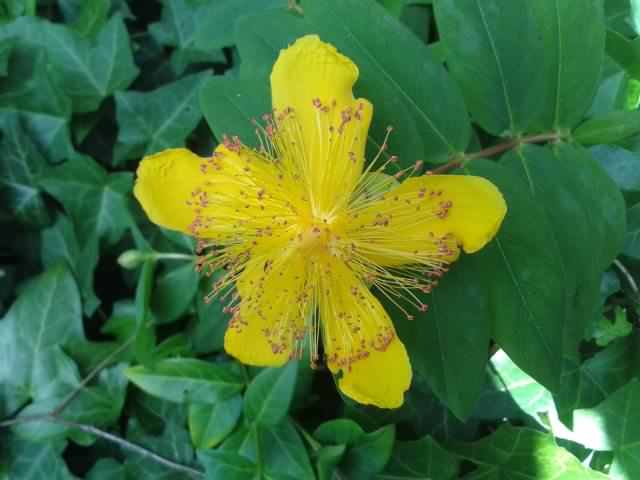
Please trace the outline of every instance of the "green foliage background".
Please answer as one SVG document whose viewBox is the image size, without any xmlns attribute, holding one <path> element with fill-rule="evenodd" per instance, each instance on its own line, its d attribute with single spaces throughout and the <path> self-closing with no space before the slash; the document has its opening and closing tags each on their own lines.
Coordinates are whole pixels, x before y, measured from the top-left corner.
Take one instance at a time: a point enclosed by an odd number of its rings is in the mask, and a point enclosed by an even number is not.
<svg viewBox="0 0 640 480">
<path fill-rule="evenodd" d="M 0 12 L 0 479 L 320 479 L 640 479 L 640 337 L 638 320 L 640 250 L 640 1 L 626 0 L 305 0 L 300 5 L 284 0 L 2 0 Z M 226 132 L 255 143 L 251 120 L 270 109 L 269 74 L 279 50 L 306 33 L 317 33 L 355 61 L 361 70 L 355 93 L 372 101 L 376 110 L 368 144 L 374 153 L 390 124 L 394 129 L 389 149 L 408 165 L 421 158 L 432 168 L 455 168 L 491 179 L 504 193 L 510 210 L 498 237 L 481 253 L 461 258 L 426 300 L 431 309 L 411 322 L 395 313 L 395 324 L 411 355 L 415 379 L 402 408 L 394 411 L 363 407 L 339 396 L 328 370 L 312 371 L 305 360 L 278 369 L 246 368 L 223 354 L 223 337 L 227 319 L 219 302 L 202 302 L 212 279 L 195 274 L 191 239 L 150 225 L 131 195 L 137 161 L 144 155 L 180 145 L 207 155 Z"/>
</svg>

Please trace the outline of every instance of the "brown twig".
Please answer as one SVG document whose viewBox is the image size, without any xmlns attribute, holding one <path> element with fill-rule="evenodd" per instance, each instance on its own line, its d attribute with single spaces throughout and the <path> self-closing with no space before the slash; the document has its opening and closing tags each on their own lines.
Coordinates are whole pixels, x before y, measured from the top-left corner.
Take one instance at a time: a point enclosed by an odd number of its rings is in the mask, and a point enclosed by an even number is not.
<svg viewBox="0 0 640 480">
<path fill-rule="evenodd" d="M 474 153 L 460 155 L 460 157 L 430 171 L 433 174 L 439 174 L 446 173 L 452 170 L 460 167 L 467 161 L 480 158 L 486 158 L 494 156 L 517 147 L 524 144 L 534 144 L 557 140 L 562 138 L 561 134 L 553 132 L 525 137 L 514 138 L 506 142 L 489 147 Z"/>
</svg>

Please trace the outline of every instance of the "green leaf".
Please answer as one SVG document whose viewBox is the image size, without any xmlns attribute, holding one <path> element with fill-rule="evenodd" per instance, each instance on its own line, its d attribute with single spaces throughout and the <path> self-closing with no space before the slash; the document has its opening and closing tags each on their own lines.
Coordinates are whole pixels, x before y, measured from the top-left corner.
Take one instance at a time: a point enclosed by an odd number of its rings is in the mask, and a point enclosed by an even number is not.
<svg viewBox="0 0 640 480">
<path fill-rule="evenodd" d="M 359 438 L 355 445 L 349 448 L 339 466 L 339 471 L 347 478 L 357 480 L 366 480 L 371 478 L 382 471 L 391 457 L 393 447 L 395 438 L 395 428 L 392 424 L 370 433 L 368 433 Z"/>
<path fill-rule="evenodd" d="M 37 177 L 46 166 L 46 162 L 30 138 L 25 132 L 17 115 L 6 115 L 2 117 L 2 138 L 0 145 L 3 154 L 0 158 L 0 197 L 5 208 L 21 223 L 33 226 L 42 226 L 49 222 L 49 215 L 36 181 Z"/>
<path fill-rule="evenodd" d="M 408 442 L 398 442 L 394 445 L 391 458 L 384 472 L 377 475 L 375 480 L 422 480 L 430 478 L 441 480 L 451 480 L 458 477 L 459 461 L 455 455 L 445 450 L 430 437 L 427 436 L 419 440 Z"/>
<path fill-rule="evenodd" d="M 606 399 L 594 408 L 574 411 L 574 432 L 578 437 L 583 445 L 598 450 L 614 450 L 614 459 L 610 471 L 610 478 L 621 479 L 636 478 L 640 473 L 640 464 L 638 460 L 640 453 L 640 426 L 639 417 L 640 413 L 635 406 L 640 400 L 640 383 L 639 379 L 634 379 Z"/>
<path fill-rule="evenodd" d="M 110 458 L 100 458 L 87 474 L 85 478 L 88 480 L 121 480 L 126 477 L 125 468 L 122 464 Z"/>
<path fill-rule="evenodd" d="M 287 414 L 295 388 L 298 369 L 298 362 L 290 361 L 282 368 L 268 368 L 259 373 L 248 386 L 245 397 L 244 412 L 249 422 L 266 426 L 272 426 L 281 422 Z"/>
<path fill-rule="evenodd" d="M 346 445 L 336 445 L 334 446 L 327 446 L 319 448 L 315 453 L 317 458 L 316 463 L 318 474 L 318 480 L 330 480 L 334 478 L 335 469 L 343 458 L 346 451 Z"/>
<path fill-rule="evenodd" d="M 543 38 L 543 56 L 547 94 L 542 102 L 542 109 L 539 127 L 548 130 L 574 127 L 581 119 L 590 106 L 599 85 L 605 50 L 605 27 L 603 3 L 601 0 L 540 0 L 528 3 L 533 7 Z M 528 57 L 531 53 L 530 48 L 521 52 L 513 51 L 514 56 L 526 51 Z"/>
<path fill-rule="evenodd" d="M 116 93 L 116 112 L 119 129 L 116 151 L 116 162 L 151 154 L 169 148 L 184 146 L 187 136 L 194 130 L 201 118 L 201 114 L 197 100 L 198 91 L 203 81 L 209 76 L 209 72 L 203 72 L 198 74 L 188 75 L 175 82 L 163 86 L 150 92 L 129 91 Z"/>
<path fill-rule="evenodd" d="M 262 14 L 274 9 L 284 9 L 288 4 L 288 0 L 224 0 L 208 1 L 204 0 L 199 23 L 195 35 L 195 46 L 201 50 L 229 46 L 234 43 L 234 28 L 240 19 L 249 13 L 253 14 L 258 13 Z"/>
<path fill-rule="evenodd" d="M 632 77 L 640 80 L 640 37 L 632 40 L 615 30 L 607 29 L 606 44 L 607 53 Z"/>
<path fill-rule="evenodd" d="M 12 52 L 9 64 L 9 76 L 0 78 L 0 116 L 4 117 L 18 114 L 24 128 L 41 151 L 51 161 L 58 161 L 69 156 L 74 151 L 70 140 L 69 121 L 71 113 L 71 104 L 69 99 L 55 82 L 48 67 L 47 54 L 43 49 L 18 43 Z"/>
<path fill-rule="evenodd" d="M 504 478 L 512 478 L 538 480 L 606 480 L 607 476 L 584 467 L 577 458 L 556 444 L 553 437 L 534 430 L 503 425 L 495 433 L 472 444 L 458 445 L 454 449 L 462 458 L 478 464 L 478 468 L 465 478 L 472 480 L 498 480 Z"/>
<path fill-rule="evenodd" d="M 355 422 L 349 419 L 335 419 L 323 423 L 314 431 L 313 435 L 321 444 L 338 445 L 343 444 L 348 446 L 353 445 L 365 434 L 364 430 Z"/>
<path fill-rule="evenodd" d="M 626 234 L 623 252 L 626 256 L 637 259 L 640 259 L 640 202 L 627 210 L 627 222 L 628 226 Z"/>
<path fill-rule="evenodd" d="M 166 270 L 157 277 L 152 296 L 152 308 L 159 324 L 170 323 L 176 320 L 190 308 L 197 291 L 200 278 L 200 275 L 195 271 L 195 266 L 191 261 Z"/>
<path fill-rule="evenodd" d="M 150 394 L 174 402 L 181 403 L 187 401 L 201 403 L 212 404 L 225 399 L 241 391 L 243 387 L 242 377 L 231 365 L 217 364 L 191 358 L 177 358 L 158 361 L 152 367 L 138 366 L 129 368 L 126 373 L 127 377 L 140 388 Z"/>
<path fill-rule="evenodd" d="M 177 73 L 181 74 L 190 63 L 201 62 L 226 63 L 225 55 L 221 49 L 222 45 L 216 47 L 215 42 L 208 42 L 201 48 L 195 45 L 195 40 L 198 35 L 204 35 L 217 36 L 220 29 L 220 24 L 201 33 L 199 31 L 200 27 L 212 9 L 211 2 L 203 2 L 197 5 L 187 0 L 163 0 L 162 21 L 148 25 L 151 34 L 160 44 L 176 48 L 172 54 L 171 61 Z M 223 22 L 228 22 L 229 18 L 225 18 Z"/>
<path fill-rule="evenodd" d="M 531 0 L 514 0 L 507 2 L 496 0 L 440 0 L 433 4 L 441 39 L 449 53 L 447 61 L 451 73 L 461 87 L 468 108 L 474 120 L 489 133 L 500 136 L 514 136 L 527 130 L 537 118 L 541 108 L 541 98 L 545 98 L 545 71 L 539 67 L 544 64 L 545 46 L 539 31 Z"/>
<path fill-rule="evenodd" d="M 74 478 L 69 471 L 62 457 L 62 453 L 66 446 L 64 442 L 33 443 L 16 436 L 11 436 L 8 442 L 9 462 L 9 469 L 8 474 L 10 479 L 31 480 L 71 480 Z"/>
<path fill-rule="evenodd" d="M 435 60 L 426 45 L 381 6 L 375 3 L 362 0 L 329 0 L 321 2 L 309 1 L 304 3 L 304 13 L 312 28 L 324 40 L 332 43 L 358 66 L 360 77 L 355 86 L 355 94 L 368 99 L 374 104 L 375 113 L 369 137 L 380 146 L 390 124 L 395 129 L 390 138 L 389 151 L 397 155 L 405 165 L 412 165 L 418 158 L 434 163 L 446 162 L 452 153 L 466 150 L 470 137 L 470 124 L 461 94 L 441 64 Z"/>
<path fill-rule="evenodd" d="M 83 2 L 79 13 L 77 17 L 71 25 L 78 33 L 84 37 L 90 38 L 96 35 L 107 21 L 111 4 L 111 0 L 96 0 L 92 2 Z"/>
<path fill-rule="evenodd" d="M 119 15 L 115 15 L 101 30 L 93 41 L 88 40 L 66 26 L 55 24 L 31 17 L 21 17 L 6 28 L 8 35 L 18 36 L 25 42 L 45 49 L 52 66 L 51 72 L 56 82 L 71 99 L 74 112 L 89 112 L 97 109 L 102 100 L 116 91 L 127 87 L 138 74 L 138 69 L 134 66 L 128 35 L 123 20 Z"/>
<path fill-rule="evenodd" d="M 204 83 L 200 95 L 200 106 L 209 126 L 218 140 L 222 139 L 224 134 L 239 136 L 244 144 L 257 147 L 258 141 L 252 119 L 260 117 L 271 110 L 270 87 L 269 75 L 280 49 L 292 43 L 298 37 L 309 33 L 309 27 L 298 17 L 290 13 L 279 11 L 271 11 L 260 15 L 248 16 L 238 20 L 235 30 L 235 38 L 242 62 L 239 76 L 212 76 Z"/>
<path fill-rule="evenodd" d="M 243 400 L 241 396 L 237 395 L 211 405 L 203 404 L 191 404 L 189 407 L 189 429 L 192 441 L 195 447 L 205 449 L 215 447 L 225 439 L 234 429 L 239 419 L 242 409 Z"/>
<path fill-rule="evenodd" d="M 489 385 L 477 403 L 474 413 L 474 417 L 486 420 L 500 421 L 504 418 L 528 420 L 527 416 L 533 418 L 540 425 L 544 425 L 544 418 L 539 414 L 543 414 L 553 407 L 553 400 L 549 392 L 521 369 L 511 360 L 503 350 L 498 350 L 492 357 L 489 365 L 488 372 Z"/>
<path fill-rule="evenodd" d="M 640 347 L 640 337 L 637 333 L 617 340 L 583 363 L 566 360 L 562 368 L 562 388 L 554 397 L 559 417 L 568 427 L 572 425 L 572 411 L 579 408 L 591 408 L 604 400 L 633 377 L 637 368 L 637 352 Z"/>
<path fill-rule="evenodd" d="M 224 311 L 224 302 L 217 297 L 208 302 L 204 300 L 205 296 L 211 291 L 211 286 L 224 272 L 219 272 L 209 277 L 205 277 L 201 280 L 199 292 L 196 298 L 196 306 L 197 316 L 191 326 L 188 333 L 191 339 L 193 346 L 195 352 L 200 354 L 221 351 L 224 347 L 224 337 L 229 319 L 230 315 Z"/>
<path fill-rule="evenodd" d="M 606 317 L 602 316 L 596 326 L 592 336 L 595 340 L 597 345 L 601 347 L 605 347 L 618 338 L 627 336 L 632 333 L 633 327 L 631 323 L 627 319 L 627 311 L 623 308 L 615 307 L 614 312 L 614 317 L 613 322 Z"/>
<path fill-rule="evenodd" d="M 9 61 L 12 50 L 14 46 L 14 39 L 6 39 L 1 41 L 0 42 L 0 76 L 7 76 L 8 72 Z"/>
<path fill-rule="evenodd" d="M 640 156 L 636 153 L 630 151 L 619 147 L 607 145 L 601 145 L 591 149 L 592 154 L 613 180 L 623 193 L 640 192 Z"/>
<path fill-rule="evenodd" d="M 236 453 L 224 451 L 202 450 L 198 450 L 198 458 L 205 468 L 207 480 L 243 480 L 257 478 L 258 471 L 256 465 L 246 458 Z"/>
<path fill-rule="evenodd" d="M 551 334 L 539 345 L 541 356 L 552 350 L 554 356 L 557 352 L 551 335 L 562 337 L 563 345 L 560 351 L 566 358 L 578 358 L 578 345 L 584 336 L 587 321 L 597 315 L 600 308 L 599 289 L 601 275 L 621 250 L 625 226 L 623 198 L 613 182 L 585 150 L 568 145 L 558 145 L 553 150 L 541 147 L 527 146 L 504 157 L 502 163 L 518 172 L 531 194 L 543 208 L 546 222 L 555 233 L 547 241 L 547 249 L 554 249 L 559 253 L 556 263 L 556 277 L 562 282 L 557 291 L 564 291 L 565 299 L 549 315 L 554 318 L 553 323 L 545 323 L 541 330 Z M 506 346 L 504 339 L 496 338 L 518 365 L 544 384 L 543 378 L 533 374 L 537 360 L 532 357 L 518 360 Z M 560 373 L 557 362 L 554 367 L 548 366 L 555 373 Z M 600 193 L 594 199 L 593 192 L 594 187 Z M 549 390 L 557 391 L 557 385 Z"/>
<path fill-rule="evenodd" d="M 588 120 L 575 129 L 573 133 L 573 138 L 580 143 L 584 145 L 589 145 L 615 143 L 637 134 L 640 133 L 640 111 L 614 111 L 606 115 Z"/>
<path fill-rule="evenodd" d="M 110 244 L 116 243 L 122 236 L 128 227 L 130 216 L 127 204 L 132 189 L 133 175 L 127 172 L 109 174 L 90 157 L 76 155 L 62 165 L 44 171 L 39 184 L 60 202 L 73 220 L 80 242 L 87 242 L 97 235 Z"/>
<path fill-rule="evenodd" d="M 94 273 L 98 259 L 98 243 L 95 237 L 86 242 L 81 247 L 76 235 L 73 225 L 66 215 L 59 214 L 54 224 L 49 228 L 42 230 L 41 257 L 45 268 L 61 261 L 66 261 L 77 280 L 81 291 L 84 313 L 90 317 L 100 304 L 94 290 Z"/>
<path fill-rule="evenodd" d="M 147 260 L 143 264 L 139 275 L 135 293 L 135 341 L 134 350 L 136 359 L 145 366 L 151 365 L 153 358 L 153 350 L 155 349 L 156 341 L 154 318 L 152 317 L 150 306 L 154 274 L 156 264 L 154 260 Z"/>
<path fill-rule="evenodd" d="M 286 419 L 277 425 L 266 427 L 254 424 L 248 428 L 242 428 L 231 435 L 223 444 L 221 449 L 225 451 L 237 452 L 259 465 L 260 469 L 269 477 L 285 472 L 295 478 L 314 478 L 313 471 L 305 448 L 296 429 L 291 420 Z"/>
</svg>

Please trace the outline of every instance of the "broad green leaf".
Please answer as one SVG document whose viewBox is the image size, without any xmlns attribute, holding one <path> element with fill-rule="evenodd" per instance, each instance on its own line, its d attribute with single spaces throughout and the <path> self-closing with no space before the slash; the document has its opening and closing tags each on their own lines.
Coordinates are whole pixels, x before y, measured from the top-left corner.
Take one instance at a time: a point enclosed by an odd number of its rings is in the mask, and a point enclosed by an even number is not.
<svg viewBox="0 0 640 480">
<path fill-rule="evenodd" d="M 640 412 L 636 407 L 640 399 L 640 383 L 639 379 L 634 379 L 611 395 L 594 408 L 574 411 L 574 432 L 583 444 L 589 448 L 614 451 L 614 459 L 610 471 L 610 478 L 624 480 L 638 477 L 640 473 L 640 423 L 639 418 Z"/>
<path fill-rule="evenodd" d="M 222 139 L 224 134 L 240 137 L 243 143 L 257 148 L 258 141 L 252 119 L 257 119 L 271 110 L 270 85 L 269 75 L 280 49 L 285 48 L 298 37 L 309 33 L 309 27 L 298 17 L 290 13 L 279 11 L 271 11 L 261 15 L 247 16 L 237 21 L 234 38 L 240 55 L 241 63 L 239 76 L 211 76 L 203 85 L 200 95 L 200 106 L 209 126 L 218 140 Z"/>
<path fill-rule="evenodd" d="M 206 42 L 201 49 L 195 45 L 196 36 L 201 35 L 206 38 L 207 33 L 212 36 L 219 35 L 220 25 L 207 29 L 200 33 L 199 29 L 204 20 L 215 6 L 211 4 L 218 2 L 204 1 L 196 4 L 187 0 L 163 0 L 162 21 L 148 25 L 151 34 L 160 44 L 176 48 L 171 57 L 171 61 L 177 73 L 181 74 L 190 63 L 201 62 L 226 63 L 225 55 L 221 49 L 222 45 L 216 46 L 214 42 Z M 229 18 L 225 18 L 223 22 L 228 22 Z"/>
<path fill-rule="evenodd" d="M 623 193 L 640 192 L 640 155 L 625 149 L 616 146 L 606 145 L 601 145 L 591 149 L 592 156 L 598 161 L 620 189 Z"/>
<path fill-rule="evenodd" d="M 369 99 L 373 103 L 375 112 L 370 135 L 375 144 L 380 145 L 389 125 L 395 128 L 389 143 L 389 152 L 396 154 L 405 165 L 412 165 L 418 158 L 433 163 L 446 162 L 451 154 L 465 150 L 470 140 L 470 124 L 463 100 L 458 88 L 440 63 L 435 60 L 426 45 L 381 6 L 364 0 L 328 0 L 323 2 L 307 1 L 303 4 L 305 18 L 322 39 L 331 43 L 357 64 L 360 74 L 359 79 L 355 86 L 355 95 Z"/>
<path fill-rule="evenodd" d="M 317 427 L 313 434 L 316 440 L 326 445 L 338 445 L 342 444 L 350 446 L 356 443 L 365 433 L 363 429 L 354 421 L 347 419 L 336 419 L 325 422 Z"/>
<path fill-rule="evenodd" d="M 583 363 L 565 360 L 565 363 L 562 367 L 562 388 L 554 397 L 559 417 L 569 428 L 572 424 L 572 411 L 581 408 L 591 408 L 604 400 L 633 377 L 637 369 L 637 352 L 640 347 L 640 336 L 635 334 L 617 340 Z"/>
<path fill-rule="evenodd" d="M 488 420 L 499 421 L 504 418 L 528 420 L 527 416 L 533 418 L 539 425 L 543 425 L 544 418 L 540 414 L 545 414 L 553 405 L 553 400 L 549 392 L 521 369 L 509 358 L 503 350 L 499 350 L 492 357 L 487 370 L 489 383 L 488 387 L 479 400 L 474 411 L 474 417 Z"/>
<path fill-rule="evenodd" d="M 576 125 L 588 109 L 599 85 L 605 50 L 605 29 L 603 0 L 538 0 L 527 3 L 533 7 L 543 38 L 543 57 L 547 85 L 546 96 L 542 102 L 542 109 L 539 127 L 544 130 L 570 128 Z M 514 56 L 526 51 L 528 57 L 531 53 L 530 47 L 520 52 L 513 51 Z"/>
<path fill-rule="evenodd" d="M 563 448 L 559 447 L 552 436 L 530 429 L 513 427 L 509 425 L 503 425 L 495 433 L 472 444 L 460 445 L 455 446 L 454 451 L 463 459 L 476 463 L 479 467 L 464 478 L 471 480 L 496 480 L 508 478 L 539 480 L 606 480 L 607 476 L 584 467 L 579 460 Z"/>
<path fill-rule="evenodd" d="M 176 320 L 190 308 L 197 292 L 200 276 L 196 271 L 193 262 L 187 262 L 178 265 L 173 268 L 164 270 L 156 279 L 156 283 L 153 292 L 151 305 L 159 324 L 170 323 Z"/>
<path fill-rule="evenodd" d="M 111 4 L 111 0 L 95 0 L 91 2 L 83 2 L 81 7 L 77 16 L 71 25 L 79 34 L 85 37 L 90 38 L 97 34 L 102 28 L 107 21 Z"/>
<path fill-rule="evenodd" d="M 100 458 L 87 474 L 85 478 L 88 480 L 121 480 L 126 477 L 125 469 L 124 465 L 110 458 Z"/>
<path fill-rule="evenodd" d="M 266 473 L 268 478 L 276 474 L 286 473 L 294 478 L 310 478 L 314 477 L 308 454 L 297 431 L 291 420 L 286 419 L 277 425 L 264 427 L 257 424 L 237 430 L 220 446 L 223 451 L 237 452 L 260 466 L 261 470 Z"/>
<path fill-rule="evenodd" d="M 295 388 L 298 369 L 298 362 L 290 361 L 285 366 L 278 368 L 268 368 L 259 373 L 251 382 L 248 387 L 245 396 L 244 412 L 249 422 L 266 426 L 272 426 L 281 422 L 287 414 Z"/>
<path fill-rule="evenodd" d="M 70 140 L 69 121 L 71 113 L 71 102 L 53 80 L 47 67 L 47 54 L 40 48 L 19 45 L 13 49 L 9 64 L 9 76 L 0 78 L 0 117 L 7 118 L 18 114 L 23 127 L 49 161 L 58 161 L 69 156 L 74 151 Z"/>
<path fill-rule="evenodd" d="M 499 0 L 438 0 L 434 6 L 441 39 L 449 53 L 447 63 L 452 74 L 460 86 L 472 117 L 482 128 L 492 134 L 500 136 L 514 136 L 527 130 L 537 118 L 541 109 L 541 98 L 545 98 L 545 70 L 539 67 L 544 64 L 545 46 L 537 24 L 531 0 L 513 0 L 506 2 Z"/>
<path fill-rule="evenodd" d="M 378 430 L 364 435 L 358 439 L 356 443 L 348 449 L 344 457 L 338 467 L 338 471 L 347 478 L 357 480 L 367 480 L 383 470 L 391 456 L 395 438 L 395 428 L 392 424 Z"/>
<path fill-rule="evenodd" d="M 199 448 L 206 449 L 215 447 L 229 435 L 235 427 L 241 414 L 243 401 L 241 396 L 237 395 L 213 404 L 200 404 L 194 403 L 189 406 L 189 429 L 194 447 Z"/>
<path fill-rule="evenodd" d="M 346 450 L 346 445 L 333 445 L 331 446 L 326 446 L 322 447 L 315 452 L 316 457 L 316 466 L 318 473 L 318 480 L 332 480 L 334 477 L 335 470 L 344 457 Z"/>
<path fill-rule="evenodd" d="M 0 157 L 0 196 L 3 206 L 21 223 L 33 226 L 42 226 L 49 222 L 49 215 L 40 191 L 37 185 L 37 177 L 46 166 L 46 162 L 29 136 L 25 132 L 17 115 L 6 115 L 0 118 L 5 121 L 1 124 L 2 137 L 0 148 L 3 153 Z"/>
<path fill-rule="evenodd" d="M 96 110 L 104 98 L 116 91 L 127 87 L 139 73 L 134 64 L 128 36 L 123 20 L 119 15 L 114 15 L 93 40 L 88 40 L 66 26 L 31 17 L 21 17 L 5 28 L 6 35 L 19 37 L 28 44 L 43 48 L 47 53 L 47 57 L 52 66 L 50 74 L 63 91 L 71 98 L 74 112 L 88 112 Z"/>
<path fill-rule="evenodd" d="M 195 300 L 197 315 L 190 326 L 188 333 L 191 339 L 195 353 L 207 353 L 221 351 L 224 347 L 224 337 L 228 322 L 231 317 L 230 313 L 225 313 L 223 300 L 215 298 L 208 302 L 204 300 L 206 296 L 211 290 L 213 284 L 219 277 L 223 273 L 219 273 L 209 277 L 204 277 L 201 281 L 199 290 Z"/>
<path fill-rule="evenodd" d="M 65 442 L 61 442 L 33 443 L 14 435 L 9 438 L 6 448 L 8 449 L 9 463 L 8 479 L 33 480 L 71 480 L 74 478 L 69 471 L 62 457 L 66 444 Z"/>
<path fill-rule="evenodd" d="M 194 37 L 195 46 L 201 50 L 231 46 L 234 42 L 234 28 L 240 19 L 248 14 L 263 13 L 276 9 L 283 10 L 288 4 L 288 0 L 205 0 L 200 3 L 204 5 Z"/>
<path fill-rule="evenodd" d="M 632 77 L 640 80 L 640 38 L 636 38 L 632 40 L 620 33 L 610 29 L 607 30 L 606 45 L 607 53 Z"/>
<path fill-rule="evenodd" d="M 202 116 L 197 102 L 199 89 L 203 81 L 209 76 L 208 71 L 183 77 L 177 81 L 149 92 L 138 92 L 134 91 L 120 92 L 115 94 L 117 119 L 119 129 L 115 162 L 150 154 L 169 148 L 184 146 L 187 137 L 196 127 Z"/>
<path fill-rule="evenodd" d="M 419 440 L 407 442 L 398 442 L 394 445 L 391 458 L 384 471 L 376 476 L 375 480 L 422 480 L 426 479 L 451 480 L 458 477 L 459 461 L 455 455 L 445 450 L 435 441 L 431 437 L 427 436 Z"/>
<path fill-rule="evenodd" d="M 615 143 L 637 134 L 640 133 L 640 111 L 615 111 L 600 117 L 589 119 L 574 130 L 572 135 L 575 140 L 584 145 L 589 145 Z"/>
<path fill-rule="evenodd" d="M 116 243 L 126 231 L 130 218 L 127 204 L 132 188 L 132 173 L 126 172 L 109 174 L 90 157 L 76 155 L 62 165 L 44 171 L 39 184 L 60 202 L 72 219 L 80 242 L 87 242 L 97 235 L 110 244 Z"/>
<path fill-rule="evenodd" d="M 640 203 L 639 203 L 628 209 L 627 214 L 627 224 L 628 224 L 623 251 L 624 255 L 636 259 L 640 259 Z"/>
<path fill-rule="evenodd" d="M 545 325 L 546 331 L 562 337 L 563 343 L 561 351 L 566 358 L 578 358 L 578 345 L 584 336 L 587 321 L 595 316 L 600 308 L 599 289 L 601 275 L 621 249 L 625 226 L 624 212 L 624 202 L 620 193 L 609 177 L 585 150 L 567 145 L 559 145 L 552 150 L 542 147 L 527 146 L 504 157 L 502 163 L 518 173 L 527 185 L 531 195 L 543 209 L 546 222 L 554 231 L 553 237 L 547 241 L 547 248 L 556 250 L 559 254 L 556 262 L 557 274 L 561 280 L 565 297 L 555 313 L 555 323 Z M 533 373 L 537 360 L 529 358 L 523 363 L 514 357 L 514 352 L 508 350 L 502 339 L 496 338 L 518 365 L 544 384 L 542 378 Z M 540 346 L 555 351 L 553 340 L 548 337 Z M 593 194 L 594 186 L 600 194 L 594 199 Z M 557 363 L 553 370 L 555 374 L 560 372 Z M 551 385 L 550 389 L 554 392 L 558 388 Z"/>
<path fill-rule="evenodd" d="M 261 478 L 258 474 L 258 470 L 256 465 L 245 457 L 233 452 L 210 450 L 198 450 L 198 455 L 199 461 L 205 466 L 207 480 L 243 480 L 257 478 Z"/>
<path fill-rule="evenodd" d="M 140 388 L 150 394 L 161 398 L 180 403 L 187 401 L 201 403 L 214 404 L 241 391 L 244 385 L 241 376 L 230 364 L 216 364 L 192 358 L 176 358 L 158 361 L 151 367 L 138 366 L 129 368 L 126 373 L 128 378 Z"/>
<path fill-rule="evenodd" d="M 42 230 L 41 257 L 45 267 L 49 267 L 62 260 L 67 262 L 76 277 L 82 296 L 84 313 L 90 317 L 100 304 L 100 300 L 96 296 L 94 289 L 94 272 L 98 259 L 98 245 L 97 238 L 93 237 L 81 246 L 77 238 L 73 225 L 66 215 L 59 214 L 54 224 L 49 228 Z"/>
</svg>

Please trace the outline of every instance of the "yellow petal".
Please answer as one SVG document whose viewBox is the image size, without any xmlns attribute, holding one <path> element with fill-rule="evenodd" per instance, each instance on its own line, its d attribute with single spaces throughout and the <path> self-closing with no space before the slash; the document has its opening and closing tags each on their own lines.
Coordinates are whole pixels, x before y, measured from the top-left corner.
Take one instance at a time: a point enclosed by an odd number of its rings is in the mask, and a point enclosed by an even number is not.
<svg viewBox="0 0 640 480">
<path fill-rule="evenodd" d="M 404 402 L 404 394 L 410 386 L 412 374 L 409 359 L 404 346 L 397 336 L 392 322 L 384 308 L 352 270 L 340 259 L 327 255 L 317 265 L 320 276 L 319 308 L 323 329 L 323 335 L 328 366 L 333 373 L 342 372 L 338 385 L 344 394 L 363 404 L 369 404 L 384 408 L 398 408 Z"/>
<path fill-rule="evenodd" d="M 258 366 L 280 366 L 299 354 L 305 331 L 305 319 L 307 312 L 305 291 L 306 285 L 306 266 L 304 258 L 293 251 L 272 250 L 273 257 L 261 256 L 249 262 L 237 282 L 237 288 L 241 297 L 239 309 L 234 315 L 225 335 L 225 350 L 243 363 Z"/>
<path fill-rule="evenodd" d="M 279 133 L 275 142 L 282 144 L 283 162 L 291 164 L 293 169 L 299 172 L 305 185 L 316 216 L 328 215 L 345 206 L 362 172 L 367 134 L 373 112 L 372 106 L 366 99 L 354 99 L 352 88 L 358 77 L 358 69 L 350 59 L 341 54 L 331 45 L 321 41 L 317 35 L 309 35 L 299 39 L 292 45 L 281 52 L 273 68 L 271 76 L 272 101 Z M 340 188 L 335 188 L 337 179 L 341 182 Z"/>
<path fill-rule="evenodd" d="M 187 203 L 192 193 L 202 182 L 203 176 L 200 170 L 200 166 L 203 159 L 186 149 L 178 148 L 164 151 L 144 158 L 137 169 L 137 179 L 134 189 L 134 194 L 151 221 L 163 227 L 187 233 L 194 218 L 193 208 Z"/>
<path fill-rule="evenodd" d="M 385 195 L 384 199 L 351 211 L 350 235 L 363 255 L 380 265 L 392 266 L 414 263 L 427 263 L 430 259 L 437 263 L 449 263 L 457 258 L 457 246 L 461 245 L 466 253 L 477 252 L 495 236 L 506 214 L 507 207 L 501 192 L 489 181 L 480 177 L 456 175 L 426 175 L 408 179 L 396 188 Z"/>
</svg>

